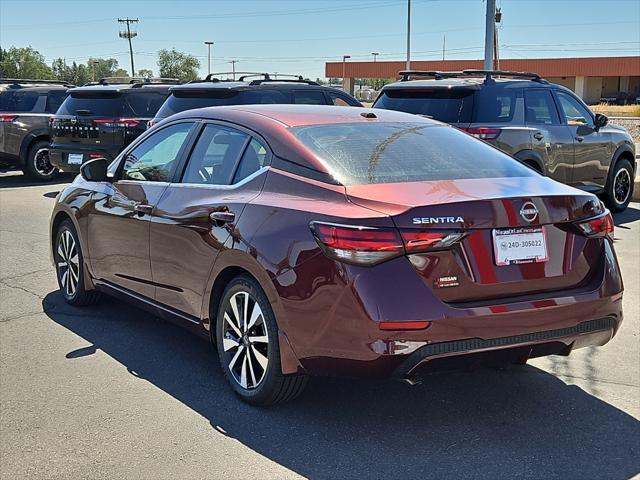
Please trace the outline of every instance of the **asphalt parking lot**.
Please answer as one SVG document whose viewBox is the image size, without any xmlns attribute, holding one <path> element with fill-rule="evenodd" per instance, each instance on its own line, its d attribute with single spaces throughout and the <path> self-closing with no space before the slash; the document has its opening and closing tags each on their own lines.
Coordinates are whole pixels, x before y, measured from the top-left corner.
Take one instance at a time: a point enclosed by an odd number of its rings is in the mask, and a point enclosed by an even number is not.
<svg viewBox="0 0 640 480">
<path fill-rule="evenodd" d="M 29 185 L 20 174 L 0 174 L 0 473 L 3 478 L 299 478 L 629 478 L 640 473 L 640 203 L 633 203 L 625 213 L 616 216 L 616 246 L 626 286 L 624 299 L 625 321 L 616 338 L 604 347 L 579 350 L 570 357 L 549 357 L 526 366 L 433 376 L 414 388 L 400 383 L 323 379 L 314 379 L 303 396 L 293 403 L 269 409 L 252 408 L 238 401 L 227 386 L 210 347 L 181 329 L 125 304 L 108 299 L 95 307 L 78 309 L 67 306 L 57 292 L 55 275 L 48 256 L 48 222 L 55 196 L 65 184 Z"/>
</svg>

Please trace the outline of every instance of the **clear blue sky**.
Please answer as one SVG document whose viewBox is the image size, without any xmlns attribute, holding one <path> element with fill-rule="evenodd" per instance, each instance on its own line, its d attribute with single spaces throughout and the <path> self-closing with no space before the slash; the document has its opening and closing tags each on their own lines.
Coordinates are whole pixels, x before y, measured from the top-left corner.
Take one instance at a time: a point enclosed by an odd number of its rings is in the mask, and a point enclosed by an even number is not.
<svg viewBox="0 0 640 480">
<path fill-rule="evenodd" d="M 90 57 L 115 57 L 123 68 L 130 70 L 127 41 L 118 37 L 118 17 L 139 17 L 134 45 L 136 69 L 149 68 L 157 73 L 156 53 L 159 49 L 172 47 L 196 55 L 201 61 L 203 74 L 207 67 L 205 40 L 213 41 L 213 71 L 231 70 L 227 60 L 239 59 L 238 70 L 300 73 L 313 78 L 324 76 L 324 62 L 349 54 L 354 59 L 371 60 L 371 52 L 380 52 L 379 61 L 403 59 L 405 50 L 406 0 L 91 0 L 64 1 L 0 0 L 0 44 L 4 48 L 30 45 L 45 55 L 48 63 L 58 56 L 84 63 Z M 497 0 L 497 5 L 502 8 L 503 19 L 499 32 L 502 58 L 517 58 L 640 55 L 640 0 Z M 483 0 L 412 0 L 412 59 L 436 59 L 442 56 L 443 35 L 446 35 L 446 57 L 462 59 L 482 58 L 485 4 Z"/>
</svg>

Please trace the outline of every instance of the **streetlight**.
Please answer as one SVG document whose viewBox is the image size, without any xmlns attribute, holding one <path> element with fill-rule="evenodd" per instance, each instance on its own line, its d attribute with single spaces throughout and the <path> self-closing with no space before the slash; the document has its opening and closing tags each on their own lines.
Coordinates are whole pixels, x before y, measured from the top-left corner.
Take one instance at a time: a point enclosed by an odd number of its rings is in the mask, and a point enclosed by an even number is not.
<svg viewBox="0 0 640 480">
<path fill-rule="evenodd" d="M 211 72 L 211 46 L 215 43 L 210 41 L 205 41 L 204 44 L 207 45 L 208 51 L 208 73 L 210 76 Z"/>
<path fill-rule="evenodd" d="M 379 54 L 379 52 L 372 52 L 371 54 L 373 57 L 373 62 L 376 63 L 376 59 Z"/>
</svg>

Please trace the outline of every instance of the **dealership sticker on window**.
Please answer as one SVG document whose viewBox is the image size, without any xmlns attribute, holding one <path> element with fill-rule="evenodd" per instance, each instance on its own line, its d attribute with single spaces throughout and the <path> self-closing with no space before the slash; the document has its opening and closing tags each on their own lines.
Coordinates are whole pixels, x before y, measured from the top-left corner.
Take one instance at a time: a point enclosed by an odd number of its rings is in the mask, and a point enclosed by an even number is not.
<svg viewBox="0 0 640 480">
<path fill-rule="evenodd" d="M 520 228 L 498 229 L 493 229 L 493 240 L 496 265 L 500 266 L 548 261 L 548 255 L 544 227 L 533 227 L 529 228 Z"/>
</svg>

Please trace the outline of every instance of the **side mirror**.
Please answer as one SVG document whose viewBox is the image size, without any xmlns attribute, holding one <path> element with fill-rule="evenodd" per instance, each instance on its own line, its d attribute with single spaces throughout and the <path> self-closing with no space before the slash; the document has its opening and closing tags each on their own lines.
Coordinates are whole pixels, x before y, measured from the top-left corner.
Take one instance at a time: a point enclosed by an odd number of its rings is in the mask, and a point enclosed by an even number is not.
<svg viewBox="0 0 640 480">
<path fill-rule="evenodd" d="M 595 118 L 595 124 L 596 130 L 598 130 L 603 127 L 607 125 L 609 120 L 607 116 L 599 113 L 596 113 Z"/>
<path fill-rule="evenodd" d="M 80 168 L 80 173 L 83 178 L 88 181 L 97 182 L 103 182 L 108 180 L 107 171 L 108 164 L 106 158 L 98 158 L 89 161 L 83 164 Z"/>
</svg>

